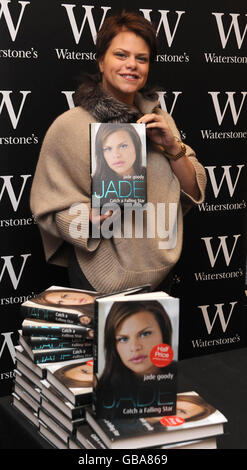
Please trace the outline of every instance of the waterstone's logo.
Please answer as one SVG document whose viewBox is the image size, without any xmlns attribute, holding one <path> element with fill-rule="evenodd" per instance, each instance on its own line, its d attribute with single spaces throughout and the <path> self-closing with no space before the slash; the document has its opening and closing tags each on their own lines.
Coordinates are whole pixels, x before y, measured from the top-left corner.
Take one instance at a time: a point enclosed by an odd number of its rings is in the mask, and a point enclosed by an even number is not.
<svg viewBox="0 0 247 470">
<path fill-rule="evenodd" d="M 224 197 L 228 196 L 232 199 L 240 182 L 240 175 L 243 174 L 242 171 L 245 166 L 244 164 L 239 164 L 237 165 L 207 166 L 205 166 L 209 176 L 208 181 L 210 182 L 214 197 L 216 199 L 223 193 Z M 246 200 L 241 200 L 238 202 L 219 202 L 212 203 L 204 202 L 198 206 L 199 211 L 210 212 L 221 211 L 242 210 L 246 209 Z"/>
<path fill-rule="evenodd" d="M 234 125 L 237 126 L 239 120 L 242 113 L 245 112 L 246 114 L 246 99 L 247 91 L 240 92 L 236 95 L 237 92 L 233 91 L 222 92 L 218 91 L 211 91 L 207 93 L 211 96 L 211 98 L 216 117 L 218 126 L 222 126 L 224 119 L 230 118 Z M 201 135 L 203 139 L 215 140 L 230 139 L 247 139 L 247 130 L 232 130 L 216 131 L 209 129 L 203 130 L 201 130 Z"/>
<path fill-rule="evenodd" d="M 7 29 L 8 33 L 8 37 L 13 43 L 17 42 L 21 31 L 23 31 L 22 25 L 26 14 L 27 8 L 31 3 L 30 1 L 18 1 L 18 2 L 11 0 L 0 0 L 0 23 L 1 37 L 3 36 L 3 32 Z M 0 49 L 0 58 L 7 59 L 9 58 L 14 59 L 38 59 L 38 51 L 32 47 L 26 50 L 22 49 L 20 50 L 14 49 L 10 47 Z"/>
<path fill-rule="evenodd" d="M 233 13 L 211 12 L 216 22 L 217 29 L 219 34 L 219 38 L 220 44 L 223 50 L 225 50 L 229 44 L 233 52 L 235 46 L 238 49 L 235 55 L 232 51 L 231 55 L 221 55 L 214 52 L 205 52 L 204 57 L 207 63 L 222 64 L 247 64 L 247 56 L 240 56 L 238 53 L 245 44 L 246 35 L 247 31 L 247 14 L 241 15 L 238 13 Z"/>
<path fill-rule="evenodd" d="M 201 239 L 204 243 L 208 256 L 209 261 L 212 269 L 214 269 L 217 261 L 225 265 L 228 269 L 236 251 L 238 253 L 236 249 L 239 245 L 241 237 L 241 234 L 236 234 L 231 236 L 227 235 L 215 237 L 202 237 Z M 239 267 L 233 271 L 228 270 L 223 272 L 212 272 L 208 273 L 202 272 L 194 273 L 196 281 L 211 281 L 220 280 L 239 279 L 244 276 L 244 271 L 243 267 Z"/>
<path fill-rule="evenodd" d="M 237 309 L 238 301 L 234 301 L 227 303 L 219 303 L 212 305 L 201 305 L 197 307 L 200 309 L 206 328 L 209 338 L 205 339 L 200 338 L 192 340 L 192 345 L 194 349 L 212 348 L 216 349 L 216 347 L 228 345 L 237 345 L 241 340 L 240 335 L 237 333 L 231 334 L 227 337 L 226 335 L 229 325 L 231 325 L 231 321 L 236 313 Z M 210 337 L 213 332 L 215 336 L 221 332 L 225 335 L 222 337 L 218 337 L 214 338 Z"/>
</svg>

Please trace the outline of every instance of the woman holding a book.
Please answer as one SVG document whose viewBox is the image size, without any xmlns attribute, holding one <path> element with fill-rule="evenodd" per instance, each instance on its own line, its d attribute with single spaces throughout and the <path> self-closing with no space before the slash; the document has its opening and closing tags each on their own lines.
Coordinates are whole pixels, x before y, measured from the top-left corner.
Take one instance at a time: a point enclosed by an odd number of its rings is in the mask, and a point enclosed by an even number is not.
<svg viewBox="0 0 247 470">
<path fill-rule="evenodd" d="M 68 267 L 71 287 L 93 290 L 103 293 L 113 292 L 149 283 L 154 291 L 166 280 L 180 256 L 183 236 L 183 215 L 190 207 L 203 201 L 206 181 L 205 171 L 191 147 L 181 142 L 181 137 L 172 117 L 160 108 L 158 94 L 147 85 L 150 66 L 157 54 L 156 32 L 152 24 L 141 15 L 133 12 L 124 12 L 118 15 L 109 16 L 104 22 L 98 34 L 96 46 L 98 73 L 85 79 L 75 94 L 75 107 L 59 116 L 50 127 L 44 139 L 31 191 L 31 209 L 40 228 L 47 262 Z M 96 123 L 141 123 L 145 125 L 147 138 L 147 209 L 158 215 L 158 208 L 162 207 L 163 213 L 158 218 L 164 232 L 162 220 L 169 220 L 169 229 L 161 236 L 157 226 L 154 232 L 150 218 L 143 212 L 141 223 L 133 208 L 133 217 L 130 221 L 121 220 L 121 233 L 110 232 L 112 212 L 94 213 L 91 204 L 90 125 Z M 138 219 L 143 229 L 143 236 L 135 236 L 135 230 L 130 232 L 133 221 Z M 169 217 L 169 211 L 173 211 L 174 217 Z"/>
</svg>

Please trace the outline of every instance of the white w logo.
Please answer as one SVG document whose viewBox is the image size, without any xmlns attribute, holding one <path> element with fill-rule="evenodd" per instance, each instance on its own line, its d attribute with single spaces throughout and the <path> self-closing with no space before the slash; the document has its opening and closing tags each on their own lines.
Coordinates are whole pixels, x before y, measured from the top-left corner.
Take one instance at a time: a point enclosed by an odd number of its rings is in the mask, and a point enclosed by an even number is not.
<svg viewBox="0 0 247 470">
<path fill-rule="evenodd" d="M 205 322 L 207 328 L 208 334 L 211 334 L 212 330 L 218 316 L 222 327 L 223 332 L 225 333 L 233 312 L 233 309 L 237 303 L 236 301 L 234 302 L 230 302 L 231 308 L 227 320 L 225 318 L 224 311 L 223 313 L 223 308 L 224 304 L 215 304 L 216 310 L 216 312 L 212 321 L 210 321 L 208 310 L 209 305 L 198 306 L 201 310 L 202 311 Z"/>
<path fill-rule="evenodd" d="M 80 29 L 78 28 L 77 23 L 75 19 L 74 9 L 77 5 L 67 4 L 62 4 L 62 5 L 66 10 L 70 23 L 76 44 L 78 44 L 81 38 L 81 36 L 87 19 L 89 25 L 92 37 L 94 44 L 96 43 L 96 39 L 97 33 L 94 20 L 92 13 L 92 8 L 93 10 L 94 6 L 90 6 L 82 5 L 82 9 L 83 7 L 85 11 L 85 13 Z M 111 7 L 101 7 L 103 10 L 103 14 L 99 28 L 101 27 L 105 18 L 107 11 L 111 9 Z"/>
<path fill-rule="evenodd" d="M 15 130 L 17 126 L 19 121 L 24 104 L 27 96 L 32 91 L 19 91 L 22 95 L 22 100 L 19 109 L 18 113 L 16 114 L 14 110 L 10 96 L 11 93 L 12 95 L 12 91 L 4 90 L 0 90 L 0 92 L 2 95 L 2 100 L 0 104 L 0 115 L 2 111 L 5 104 L 6 107 L 13 127 Z"/>
<path fill-rule="evenodd" d="M 219 254 L 222 249 L 227 267 L 229 265 L 232 257 L 238 240 L 241 235 L 242 234 L 237 234 L 239 235 L 233 235 L 233 236 L 235 240 L 230 254 L 228 248 L 226 241 L 228 237 L 229 236 L 219 236 L 220 242 L 218 246 L 218 248 L 215 255 L 214 256 L 213 250 L 211 245 L 211 241 L 213 237 L 209 237 L 201 238 L 204 242 L 206 246 L 211 265 L 212 269 L 213 268 L 215 264 Z"/>
<path fill-rule="evenodd" d="M 236 13 L 232 13 L 228 14 L 232 17 L 232 20 L 227 34 L 225 34 L 222 18 L 224 15 L 224 13 L 215 13 L 215 12 L 211 14 L 215 16 L 219 32 L 222 45 L 223 48 L 225 48 L 229 39 L 232 29 L 234 30 L 236 39 L 238 45 L 238 49 L 240 49 L 243 43 L 247 29 L 247 24 L 241 37 L 240 30 L 238 19 L 238 17 L 241 15 Z M 247 16 L 247 14 L 244 15 Z"/>
<path fill-rule="evenodd" d="M 21 22 L 26 6 L 31 3 L 27 1 L 21 1 L 17 2 L 21 5 L 21 10 L 19 16 L 16 26 L 14 26 L 11 15 L 10 15 L 8 3 L 9 5 L 10 1 L 11 0 L 0 0 L 0 20 L 2 16 L 4 16 L 6 21 L 11 38 L 13 42 L 15 41 Z"/>
<path fill-rule="evenodd" d="M 19 275 L 16 275 L 15 271 L 12 264 L 12 258 L 14 258 L 14 256 L 2 256 L 1 258 L 4 262 L 1 273 L 0 274 L 0 281 L 1 283 L 4 274 L 6 270 L 7 270 L 13 286 L 16 291 L 17 288 L 19 283 L 27 260 L 27 258 L 31 256 L 31 252 L 30 254 L 24 254 L 20 256 L 23 258 L 21 269 L 20 267 Z"/>
<path fill-rule="evenodd" d="M 6 188 L 9 197 L 12 204 L 13 210 L 16 212 L 18 208 L 24 189 L 26 185 L 27 179 L 31 177 L 33 175 L 20 175 L 20 176 L 23 180 L 21 189 L 20 190 L 19 195 L 17 198 L 13 189 L 13 188 L 11 180 L 13 177 L 13 175 L 9 176 L 0 176 L 4 181 L 1 192 L 0 193 L 0 203 L 1 201 L 5 190 Z"/>
<path fill-rule="evenodd" d="M 14 333 L 12 332 L 8 332 L 0 334 L 4 337 L 4 338 L 2 346 L 0 350 L 0 360 L 5 349 L 5 347 L 7 347 L 11 356 L 13 362 L 15 362 L 15 350 L 13 342 L 11 336 Z"/>
<path fill-rule="evenodd" d="M 171 28 L 168 20 L 168 16 L 169 10 L 158 10 L 161 15 L 160 21 L 158 26 L 157 29 L 157 35 L 159 34 L 161 27 L 161 25 L 163 25 L 167 41 L 169 47 L 171 47 L 178 27 L 181 17 L 185 12 L 186 11 L 176 11 L 177 15 L 177 20 L 172 33 Z M 150 12 L 154 11 L 151 9 L 140 9 L 144 16 L 148 21 L 151 21 Z"/>
<path fill-rule="evenodd" d="M 213 102 L 217 118 L 219 125 L 221 125 L 225 115 L 228 106 L 230 106 L 230 108 L 234 124 L 236 125 L 238 121 L 247 93 L 247 91 L 245 91 L 241 92 L 242 96 L 242 100 L 239 107 L 239 109 L 237 112 L 234 97 L 234 96 L 236 92 L 231 91 L 225 92 L 228 98 L 222 113 L 218 99 L 218 95 L 221 93 L 218 91 L 216 92 L 207 92 L 211 95 Z"/>
<path fill-rule="evenodd" d="M 238 173 L 236 177 L 234 185 L 233 183 L 231 175 L 230 170 L 232 167 L 232 165 L 225 165 L 227 166 L 222 166 L 223 170 L 223 174 L 219 183 L 220 184 L 217 183 L 214 171 L 216 167 L 217 166 L 205 166 L 209 174 L 212 186 L 214 192 L 215 198 L 217 198 L 220 192 L 220 190 L 224 181 L 225 180 L 226 180 L 230 196 L 231 197 L 232 197 L 235 191 L 240 175 L 242 168 L 246 165 L 236 165 L 238 169 Z"/>
<path fill-rule="evenodd" d="M 174 96 L 172 104 L 169 110 L 168 110 L 167 106 L 166 101 L 167 92 L 158 91 L 159 99 L 159 101 L 162 109 L 169 113 L 171 116 L 173 112 L 175 105 L 177 101 L 178 96 L 182 94 L 182 92 L 180 91 L 174 91 L 173 94 Z"/>
</svg>

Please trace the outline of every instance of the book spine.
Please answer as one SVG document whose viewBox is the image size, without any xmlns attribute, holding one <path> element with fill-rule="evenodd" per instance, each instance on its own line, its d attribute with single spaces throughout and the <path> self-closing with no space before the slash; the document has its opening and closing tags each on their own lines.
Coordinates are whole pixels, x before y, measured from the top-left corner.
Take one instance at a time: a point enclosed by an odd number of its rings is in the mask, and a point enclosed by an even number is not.
<svg viewBox="0 0 247 470">
<path fill-rule="evenodd" d="M 22 315 L 26 318 L 33 318 L 47 321 L 54 322 L 72 324 L 80 324 L 79 319 L 79 314 L 59 311 L 57 310 L 52 310 L 47 308 L 45 309 L 40 307 L 36 307 L 21 305 L 21 307 Z"/>
<path fill-rule="evenodd" d="M 50 337 L 56 337 L 64 339 L 89 339 L 89 329 L 81 327 L 76 328 L 71 326 L 69 327 L 54 326 L 38 325 L 37 326 L 31 325 L 26 325 L 22 324 L 22 332 L 24 336 L 41 336 L 39 335 Z"/>
<path fill-rule="evenodd" d="M 76 359 L 80 359 L 80 358 L 84 359 L 86 358 L 91 359 L 92 355 L 92 349 L 91 347 L 91 351 L 87 349 L 81 348 L 73 348 L 75 349 L 53 350 L 52 350 L 44 352 L 38 352 L 34 354 L 34 362 L 37 364 L 41 364 L 55 362 L 61 362 Z"/>
<path fill-rule="evenodd" d="M 94 322 L 95 320 L 94 326 L 94 330 L 93 351 L 93 369 L 94 375 L 95 377 L 98 372 L 98 349 L 99 321 L 99 313 L 98 302 L 96 298 L 95 303 Z M 92 408 L 94 414 L 96 411 L 97 398 L 95 389 L 93 384 L 92 397 Z"/>
</svg>

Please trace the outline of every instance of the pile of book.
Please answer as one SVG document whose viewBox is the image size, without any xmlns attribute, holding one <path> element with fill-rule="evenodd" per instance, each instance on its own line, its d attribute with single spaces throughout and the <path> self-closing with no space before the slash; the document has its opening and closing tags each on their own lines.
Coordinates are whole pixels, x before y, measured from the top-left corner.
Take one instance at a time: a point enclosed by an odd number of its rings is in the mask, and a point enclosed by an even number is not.
<svg viewBox="0 0 247 470">
<path fill-rule="evenodd" d="M 73 440 L 74 431 L 85 419 L 85 406 L 91 404 L 92 396 L 93 361 L 94 310 L 95 292 L 84 291 L 52 286 L 50 288 L 21 305 L 22 327 L 19 333 L 19 343 L 16 347 L 16 359 L 15 378 L 13 386 L 13 405 L 33 423 L 39 432 L 57 448 L 68 448 L 69 439 Z"/>
<path fill-rule="evenodd" d="M 53 446 L 60 449 L 136 449 L 149 448 L 208 449 L 217 447 L 216 438 L 224 433 L 224 424 L 227 420 L 220 412 L 208 404 L 195 392 L 177 393 L 177 365 L 178 355 L 179 301 L 162 292 L 149 292 L 146 286 L 106 296 L 84 291 L 53 287 L 21 306 L 24 317 L 19 336 L 19 344 L 16 348 L 16 373 L 13 392 L 13 405 L 33 423 L 39 433 Z M 126 356 L 131 349 L 131 356 Z"/>
</svg>

